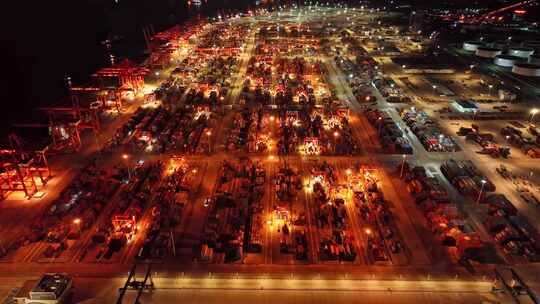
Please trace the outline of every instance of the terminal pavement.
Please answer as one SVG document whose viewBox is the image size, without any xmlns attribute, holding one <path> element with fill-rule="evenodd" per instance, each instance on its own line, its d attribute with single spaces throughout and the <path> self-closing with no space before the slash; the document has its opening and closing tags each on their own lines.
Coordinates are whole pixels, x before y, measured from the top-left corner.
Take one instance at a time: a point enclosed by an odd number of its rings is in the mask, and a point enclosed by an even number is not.
<svg viewBox="0 0 540 304">
<path fill-rule="evenodd" d="M 328 289 L 337 288 L 343 290 L 348 288 L 352 290 L 403 290 L 432 291 L 449 289 L 455 292 L 489 292 L 492 280 L 493 265 L 483 265 L 475 266 L 475 273 L 471 274 L 461 267 L 445 265 L 436 266 L 423 265 L 382 267 L 376 266 L 353 266 L 340 264 L 330 265 L 252 265 L 192 264 L 182 264 L 168 259 L 162 264 L 154 265 L 156 283 L 165 286 L 194 288 L 204 286 L 217 286 L 233 288 L 236 283 L 242 286 L 258 286 L 268 289 L 283 288 L 280 280 L 298 280 L 298 289 L 307 289 L 322 285 Z M 130 263 L 109 264 L 105 263 L 29 263 L 0 263 L 0 280 L 13 280 L 31 278 L 45 272 L 67 272 L 80 279 L 87 278 L 112 278 L 113 282 L 122 282 L 131 267 Z M 439 170 L 441 162 L 450 157 L 461 159 L 466 159 L 464 152 L 452 153 L 427 153 L 417 138 L 409 132 L 404 132 L 415 149 L 413 157 L 417 163 L 436 168 L 436 173 L 440 174 Z M 367 156 L 343 157 L 345 161 L 368 163 L 374 161 L 378 163 L 400 163 L 401 155 L 368 154 Z M 341 83 L 341 91 L 348 97 L 350 108 L 360 115 L 362 110 L 343 81 L 343 76 L 330 62 L 331 78 L 337 79 L 337 84 Z M 374 89 L 380 109 L 387 111 L 403 128 L 407 128 L 393 107 L 389 106 L 381 95 Z M 518 266 L 514 267 L 535 283 L 540 281 L 534 274 L 540 273 L 539 265 Z M 211 156 L 194 156 L 189 159 L 208 159 L 208 161 L 218 161 L 228 158 L 222 150 Z M 336 160 L 340 157 L 319 157 L 320 160 L 329 159 Z M 190 284 L 185 281 L 187 277 L 195 278 Z M 290 157 L 298 161 L 310 158 Z M 204 283 L 209 280 L 217 280 L 212 283 Z M 480 169 L 489 174 L 484 170 L 486 163 Z M 81 161 L 86 156 L 78 156 Z M 235 283 L 230 283 L 234 276 Z M 363 280 L 361 283 L 352 280 Z M 254 46 L 248 46 L 249 51 Z M 258 284 L 253 284 L 254 279 Z"/>
</svg>

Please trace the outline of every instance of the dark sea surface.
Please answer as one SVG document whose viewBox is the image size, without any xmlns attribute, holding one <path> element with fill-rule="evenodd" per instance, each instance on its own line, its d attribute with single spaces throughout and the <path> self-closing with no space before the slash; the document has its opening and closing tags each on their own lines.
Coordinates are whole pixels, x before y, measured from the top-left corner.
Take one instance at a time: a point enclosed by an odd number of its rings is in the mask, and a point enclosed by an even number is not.
<svg viewBox="0 0 540 304">
<path fill-rule="evenodd" d="M 305 2 L 301 0 L 201 0 L 201 6 L 194 5 L 195 0 L 189 5 L 187 0 L 8 0 L 3 2 L 0 11 L 0 51 L 2 62 L 2 79 L 0 90 L 1 111 L 0 116 L 0 138 L 7 134 L 13 122 L 46 121 L 44 115 L 33 110 L 38 107 L 58 104 L 67 94 L 65 76 L 70 75 L 74 85 L 84 85 L 90 81 L 89 76 L 98 69 L 109 65 L 109 56 L 102 42 L 106 39 L 112 39 L 112 52 L 118 58 L 143 58 L 145 46 L 142 28 L 151 25 L 158 32 L 188 19 L 197 17 L 214 16 L 218 13 L 234 12 L 256 7 L 259 2 L 274 5 L 282 3 Z M 432 3 L 419 0 L 404 0 L 403 3 L 416 3 L 412 6 L 432 6 Z M 463 6 L 468 0 L 452 0 L 437 4 Z M 361 0 L 328 0 L 323 2 L 346 2 L 356 6 Z M 372 5 L 383 5 L 390 0 L 372 1 Z M 499 2 L 492 0 L 485 0 L 495 7 L 502 6 Z"/>
<path fill-rule="evenodd" d="M 201 6 L 189 5 L 186 0 L 118 0 L 118 4 L 113 0 L 59 0 L 41 1 L 17 0 L 4 3 L 0 20 L 0 51 L 3 61 L 1 94 L 2 109 L 0 115 L 0 137 L 10 132 L 12 123 L 46 121 L 45 114 L 33 110 L 38 107 L 58 104 L 67 94 L 65 76 L 69 74 L 75 86 L 90 82 L 90 75 L 101 67 L 110 65 L 106 48 L 101 42 L 107 39 L 112 39 L 112 53 L 118 58 L 143 58 L 145 46 L 142 28 L 151 25 L 157 33 L 190 18 L 210 16 L 245 9 L 252 6 L 255 1 L 245 0 L 202 0 Z"/>
</svg>

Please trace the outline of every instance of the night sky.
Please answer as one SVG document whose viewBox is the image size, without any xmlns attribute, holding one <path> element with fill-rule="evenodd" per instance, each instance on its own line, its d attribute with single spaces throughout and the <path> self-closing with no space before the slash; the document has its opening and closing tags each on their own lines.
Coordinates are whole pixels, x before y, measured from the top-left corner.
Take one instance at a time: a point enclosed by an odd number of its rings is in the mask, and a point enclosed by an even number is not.
<svg viewBox="0 0 540 304">
<path fill-rule="evenodd" d="M 17 8 L 12 10 L 7 18 L 7 25 L 2 27 L 2 38 L 10 43 L 2 43 L 2 49 L 5 72 L 9 71 L 2 92 L 3 103 L 12 114 L 8 117 L 10 121 L 16 121 L 25 120 L 28 111 L 36 106 L 54 103 L 65 94 L 64 75 L 69 72 L 76 79 L 83 78 L 98 67 L 105 64 L 104 58 L 104 51 L 100 43 L 110 30 L 110 26 L 103 9 L 97 5 L 91 4 L 84 1 L 25 1 L 16 3 Z M 4 121 L 2 127 L 4 131 L 8 121 Z"/>
</svg>

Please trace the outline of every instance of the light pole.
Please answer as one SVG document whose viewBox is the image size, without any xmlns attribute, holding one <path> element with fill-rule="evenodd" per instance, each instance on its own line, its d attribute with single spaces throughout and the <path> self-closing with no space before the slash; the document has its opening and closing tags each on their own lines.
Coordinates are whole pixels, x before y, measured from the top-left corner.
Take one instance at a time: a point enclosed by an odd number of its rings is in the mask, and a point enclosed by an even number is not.
<svg viewBox="0 0 540 304">
<path fill-rule="evenodd" d="M 76 225 L 78 233 L 80 231 L 80 227 L 81 219 L 79 218 L 77 218 L 73 220 L 73 223 Z"/>
<path fill-rule="evenodd" d="M 334 139 L 334 152 L 336 155 L 337 151 L 337 139 L 340 135 L 338 131 L 336 131 L 333 133 Z"/>
<path fill-rule="evenodd" d="M 533 123 L 534 116 L 540 111 L 538 110 L 540 109 L 534 108 L 533 109 L 532 108 L 530 112 L 531 116 L 530 119 L 530 123 Z"/>
<path fill-rule="evenodd" d="M 72 86 L 72 81 L 70 76 L 68 75 L 66 75 L 64 79 L 65 80 L 68 87 L 69 88 L 73 87 Z"/>
<path fill-rule="evenodd" d="M 400 173 L 400 178 L 402 178 L 404 171 L 404 167 L 406 156 L 404 153 L 402 156 L 402 161 Z"/>
<path fill-rule="evenodd" d="M 432 85 L 434 96 L 436 93 L 437 85 Z"/>
<path fill-rule="evenodd" d="M 122 157 L 125 161 L 126 165 L 125 163 L 128 173 L 128 177 L 130 181 L 131 179 L 131 172 L 129 164 L 129 155 L 127 154 L 123 154 Z"/>
<path fill-rule="evenodd" d="M 371 237 L 372 232 L 370 228 L 366 228 L 365 231 L 366 234 L 368 239 L 368 241 Z"/>
<path fill-rule="evenodd" d="M 346 169 L 347 183 L 347 189 L 349 193 L 349 196 L 350 194 L 352 199 L 352 192 L 353 190 L 351 185 L 351 181 L 350 177 L 352 173 L 352 170 L 350 169 Z"/>
<path fill-rule="evenodd" d="M 208 151 L 209 155 L 211 153 L 210 142 L 210 137 L 212 134 L 211 130 L 206 132 L 208 144 Z"/>
<path fill-rule="evenodd" d="M 493 94 L 492 93 L 493 86 L 491 83 L 489 86 L 488 84 L 489 91 L 489 95 Z"/>
<path fill-rule="evenodd" d="M 486 184 L 486 180 L 482 179 L 481 182 L 481 188 L 476 202 L 477 204 L 480 203 L 481 198 L 483 193 L 485 184 Z"/>
</svg>

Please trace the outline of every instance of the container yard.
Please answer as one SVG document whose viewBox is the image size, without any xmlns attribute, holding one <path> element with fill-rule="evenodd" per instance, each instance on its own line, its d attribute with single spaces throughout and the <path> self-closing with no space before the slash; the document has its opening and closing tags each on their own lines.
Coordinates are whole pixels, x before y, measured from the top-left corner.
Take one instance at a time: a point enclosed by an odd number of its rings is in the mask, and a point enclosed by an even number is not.
<svg viewBox="0 0 540 304">
<path fill-rule="evenodd" d="M 0 273 L 20 267 L 22 277 L 47 272 L 74 274 L 74 282 L 88 278 L 128 279 L 113 293 L 121 299 L 136 295 L 150 304 L 147 292 L 228 289 L 232 281 L 236 291 L 244 290 L 243 283 L 258 281 L 248 288 L 265 293 L 269 282 L 286 286 L 326 286 L 330 280 L 343 283 L 340 290 L 352 279 L 359 286 L 386 293 L 413 285 L 440 290 L 455 288 L 466 295 L 474 282 L 494 286 L 503 280 L 494 272 L 516 268 L 530 275 L 539 260 L 540 172 L 535 161 L 540 155 L 537 108 L 530 108 L 526 84 L 517 89 L 502 66 L 489 65 L 486 60 L 511 49 L 515 56 L 532 53 L 528 46 L 504 46 L 473 38 L 441 46 L 439 31 L 427 33 L 415 28 L 418 17 L 373 6 L 284 5 L 265 10 L 265 2 L 240 15 L 224 11 L 213 17 L 194 16 L 190 22 L 154 33 L 145 27 L 148 57 L 141 61 L 112 57 L 111 64 L 92 73 L 90 83 L 79 84 L 66 77 L 68 97 L 53 106 L 37 109 L 48 122 L 17 123 L 8 137 L 0 141 Z M 512 293 L 494 293 L 495 287 L 486 291 L 485 302 L 495 303 Z"/>
</svg>

